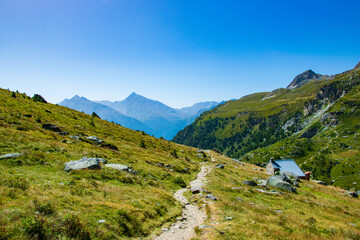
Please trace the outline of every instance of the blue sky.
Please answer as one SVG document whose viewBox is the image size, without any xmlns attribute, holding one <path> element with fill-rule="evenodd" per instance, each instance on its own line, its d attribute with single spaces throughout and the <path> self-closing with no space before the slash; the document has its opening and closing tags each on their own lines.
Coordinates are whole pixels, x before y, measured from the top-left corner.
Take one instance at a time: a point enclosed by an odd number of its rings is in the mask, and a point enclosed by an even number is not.
<svg viewBox="0 0 360 240">
<path fill-rule="evenodd" d="M 359 16 L 360 0 L 337 1 L 297 0 L 256 0 L 252 1 L 232 0 L 213 1 L 209 0 L 0 0 L 0 87 L 31 94 L 38 93 L 54 104 L 77 94 L 93 100 L 122 100 L 134 91 L 149 98 L 159 100 L 173 107 L 184 107 L 200 101 L 213 100 L 217 101 L 239 98 L 248 94 L 287 86 L 296 75 L 308 69 L 324 74 L 334 74 L 353 68 L 360 60 L 360 20 Z"/>
</svg>

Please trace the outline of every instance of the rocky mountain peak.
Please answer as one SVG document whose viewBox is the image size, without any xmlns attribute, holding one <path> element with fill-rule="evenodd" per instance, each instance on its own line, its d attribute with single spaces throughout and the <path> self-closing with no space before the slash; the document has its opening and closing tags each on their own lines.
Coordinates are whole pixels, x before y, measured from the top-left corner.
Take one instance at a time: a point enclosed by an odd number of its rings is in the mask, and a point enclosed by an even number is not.
<svg viewBox="0 0 360 240">
<path fill-rule="evenodd" d="M 296 76 L 293 80 L 287 87 L 287 89 L 292 89 L 297 88 L 304 85 L 309 82 L 311 81 L 318 80 L 322 79 L 321 75 L 316 73 L 310 69 Z"/>
<path fill-rule="evenodd" d="M 132 93 L 123 101 L 128 102 L 135 102 L 149 100 L 151 99 L 148 99 L 134 92 Z"/>
</svg>

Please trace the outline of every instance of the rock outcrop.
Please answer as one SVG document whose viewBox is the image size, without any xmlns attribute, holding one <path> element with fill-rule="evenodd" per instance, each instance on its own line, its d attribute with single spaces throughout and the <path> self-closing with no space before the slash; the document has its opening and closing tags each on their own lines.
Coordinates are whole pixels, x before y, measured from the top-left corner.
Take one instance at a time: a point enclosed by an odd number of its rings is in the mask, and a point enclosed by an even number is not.
<svg viewBox="0 0 360 240">
<path fill-rule="evenodd" d="M 132 169 L 129 167 L 125 165 L 119 164 L 105 164 L 105 168 L 106 167 L 114 169 L 121 171 L 124 171 L 131 172 Z"/>
<path fill-rule="evenodd" d="M 69 172 L 75 170 L 91 169 L 92 170 L 97 169 L 101 169 L 100 163 L 104 163 L 108 162 L 104 159 L 100 158 L 94 158 L 82 157 L 82 159 L 65 163 L 65 167 L 64 171 Z"/>
<path fill-rule="evenodd" d="M 283 180 L 284 178 L 283 176 L 279 175 L 274 175 L 276 176 L 272 176 L 267 179 L 266 184 L 267 186 L 271 186 L 277 188 L 278 188 L 291 192 L 297 193 L 297 189 L 294 187 L 289 183 Z"/>
<path fill-rule="evenodd" d="M 43 124 L 42 127 L 43 129 L 52 131 L 57 132 L 62 132 L 62 130 L 58 127 L 54 125 L 50 124 Z"/>
<path fill-rule="evenodd" d="M 318 74 L 311 70 L 308 70 L 296 76 L 293 80 L 287 87 L 287 89 L 292 89 L 300 87 L 311 81 L 318 80 L 322 79 L 322 75 Z"/>
<path fill-rule="evenodd" d="M 23 155 L 22 153 L 8 153 L 10 154 L 5 154 L 1 156 L 0 155 L 0 159 L 4 159 L 15 158 L 19 157 Z"/>
</svg>

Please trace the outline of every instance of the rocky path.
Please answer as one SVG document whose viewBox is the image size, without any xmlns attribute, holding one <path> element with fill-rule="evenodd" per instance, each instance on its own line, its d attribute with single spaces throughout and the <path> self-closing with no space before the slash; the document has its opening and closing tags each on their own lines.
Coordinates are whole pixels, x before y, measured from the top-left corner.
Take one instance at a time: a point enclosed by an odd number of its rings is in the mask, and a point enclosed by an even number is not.
<svg viewBox="0 0 360 240">
<path fill-rule="evenodd" d="M 189 189 L 180 189 L 174 193 L 174 197 L 184 206 L 183 212 L 181 217 L 179 217 L 177 221 L 168 229 L 163 229 L 163 232 L 158 236 L 153 239 L 156 240 L 188 240 L 196 236 L 194 228 L 199 225 L 203 223 L 207 217 L 206 214 L 205 209 L 201 206 L 189 204 L 188 199 L 183 194 Z M 205 178 L 209 171 L 208 167 L 203 165 L 195 180 L 193 180 L 190 184 L 191 189 L 197 189 L 202 190 L 204 184 Z"/>
</svg>

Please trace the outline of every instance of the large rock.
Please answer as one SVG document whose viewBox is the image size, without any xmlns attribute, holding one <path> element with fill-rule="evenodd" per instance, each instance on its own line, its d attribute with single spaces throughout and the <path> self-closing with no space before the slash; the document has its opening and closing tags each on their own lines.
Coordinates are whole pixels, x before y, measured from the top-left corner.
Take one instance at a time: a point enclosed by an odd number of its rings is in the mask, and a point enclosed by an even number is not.
<svg viewBox="0 0 360 240">
<path fill-rule="evenodd" d="M 300 177 L 296 174 L 292 172 L 284 171 L 280 171 L 281 175 L 284 175 L 289 178 L 297 178 Z"/>
<path fill-rule="evenodd" d="M 219 164 L 215 166 L 217 168 L 224 169 L 224 165 L 223 164 Z"/>
<path fill-rule="evenodd" d="M 209 194 L 205 196 L 207 197 L 205 198 L 210 199 L 216 201 L 217 201 L 217 197 L 216 197 L 211 194 Z"/>
<path fill-rule="evenodd" d="M 22 153 L 10 153 L 8 154 L 7 154 L 0 156 L 0 159 L 4 159 L 15 158 L 19 157 L 23 155 Z"/>
<path fill-rule="evenodd" d="M 313 180 L 311 181 L 321 185 L 326 185 L 324 186 L 328 185 L 324 182 L 319 180 Z"/>
<path fill-rule="evenodd" d="M 56 132 L 62 132 L 62 130 L 58 127 L 54 125 L 50 124 L 43 124 L 42 127 L 44 129 Z"/>
<path fill-rule="evenodd" d="M 360 192 L 358 191 L 355 192 L 351 191 L 345 191 L 345 192 L 348 196 L 358 198 L 359 197 L 358 193 Z"/>
<path fill-rule="evenodd" d="M 190 189 L 193 194 L 199 193 L 203 191 L 202 187 L 202 183 L 200 182 L 198 183 L 192 183 L 191 188 L 192 189 Z"/>
<path fill-rule="evenodd" d="M 99 139 L 99 138 L 95 136 L 92 136 L 85 138 L 96 143 L 97 144 L 105 143 L 104 142 L 104 141 Z"/>
<path fill-rule="evenodd" d="M 100 163 L 104 163 L 108 162 L 104 159 L 100 158 L 93 158 L 83 157 L 82 159 L 65 163 L 65 169 L 63 169 L 67 172 L 69 172 L 73 170 L 92 169 L 101 169 Z"/>
<path fill-rule="evenodd" d="M 105 168 L 106 167 L 114 169 L 121 171 L 131 171 L 131 168 L 125 165 L 119 164 L 105 164 Z"/>
<path fill-rule="evenodd" d="M 257 183 L 254 181 L 243 181 L 242 183 L 249 186 L 257 186 Z"/>
<path fill-rule="evenodd" d="M 294 192 L 297 193 L 297 189 L 293 187 L 290 183 L 283 181 L 283 176 L 272 176 L 267 179 L 266 184 L 268 186 L 270 186 L 282 189 L 290 192 Z"/>
</svg>

